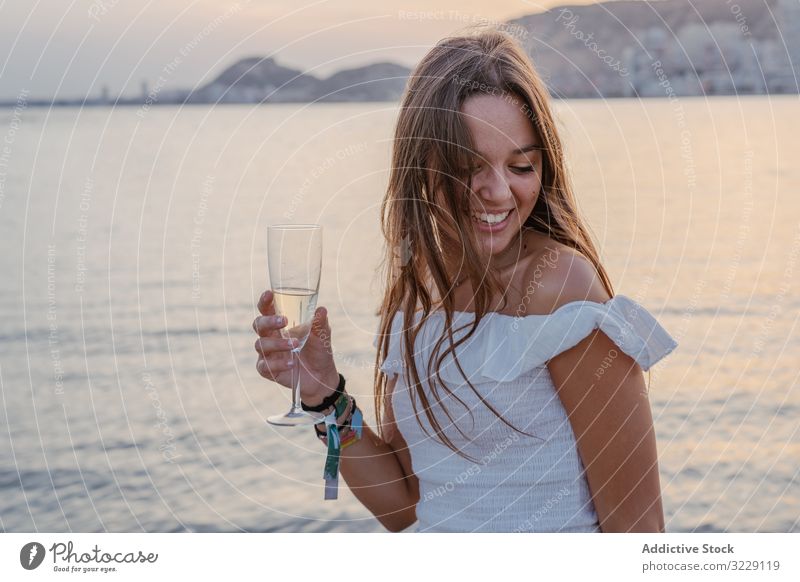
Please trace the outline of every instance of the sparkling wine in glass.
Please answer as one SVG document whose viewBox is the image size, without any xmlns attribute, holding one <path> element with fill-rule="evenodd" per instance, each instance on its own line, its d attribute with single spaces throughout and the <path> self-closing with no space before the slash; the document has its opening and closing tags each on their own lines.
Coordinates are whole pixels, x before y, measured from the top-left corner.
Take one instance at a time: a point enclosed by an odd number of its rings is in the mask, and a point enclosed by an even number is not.
<svg viewBox="0 0 800 582">
<path fill-rule="evenodd" d="M 298 339 L 298 346 L 291 351 L 294 362 L 292 370 L 292 406 L 287 413 L 268 417 L 268 423 L 280 426 L 295 426 L 321 423 L 325 417 L 321 413 L 304 411 L 301 406 L 299 389 L 300 369 L 299 353 L 305 345 L 311 329 L 311 323 L 316 309 L 321 269 L 322 245 L 322 226 L 314 224 L 279 224 L 268 226 L 268 255 L 269 275 L 276 313 L 287 317 L 287 325 L 280 330 L 282 337 Z"/>
</svg>

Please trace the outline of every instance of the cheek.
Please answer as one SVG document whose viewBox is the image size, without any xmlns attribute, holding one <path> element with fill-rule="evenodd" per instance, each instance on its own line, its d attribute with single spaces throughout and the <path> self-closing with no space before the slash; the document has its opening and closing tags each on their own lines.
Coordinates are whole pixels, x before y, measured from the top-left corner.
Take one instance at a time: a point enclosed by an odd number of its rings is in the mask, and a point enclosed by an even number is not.
<svg viewBox="0 0 800 582">
<path fill-rule="evenodd" d="M 524 208 L 533 207 L 537 199 L 541 186 L 540 180 L 537 175 L 532 177 L 518 180 L 512 187 L 512 191 L 519 206 Z"/>
</svg>

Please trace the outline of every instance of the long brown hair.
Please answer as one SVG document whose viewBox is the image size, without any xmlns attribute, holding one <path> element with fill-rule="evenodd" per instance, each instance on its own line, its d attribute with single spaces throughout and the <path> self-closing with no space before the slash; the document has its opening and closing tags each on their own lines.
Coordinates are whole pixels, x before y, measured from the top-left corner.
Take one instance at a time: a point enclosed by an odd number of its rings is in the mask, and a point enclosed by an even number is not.
<svg viewBox="0 0 800 582">
<path fill-rule="evenodd" d="M 440 398 L 437 384 L 463 404 L 441 379 L 440 366 L 450 352 L 466 383 L 503 423 L 511 426 L 474 388 L 455 357 L 455 348 L 470 338 L 502 285 L 481 260 L 480 246 L 471 223 L 465 186 L 469 189 L 468 169 L 473 155 L 470 134 L 459 114 L 463 102 L 472 94 L 495 89 L 520 101 L 543 145 L 541 192 L 525 225 L 580 252 L 593 263 L 607 291 L 613 296 L 612 285 L 578 212 L 564 161 L 562 146 L 551 110 L 548 91 L 524 51 L 511 36 L 493 28 L 443 39 L 427 53 L 411 75 L 403 95 L 395 130 L 389 183 L 381 208 L 381 228 L 387 244 L 384 262 L 386 286 L 380 310 L 379 343 L 375 371 L 375 409 L 380 435 L 384 436 L 382 406 L 389 405 L 386 392 L 388 379 L 379 366 L 388 356 L 392 321 L 399 310 L 403 312 L 402 338 L 408 386 L 416 392 L 430 424 L 447 447 L 466 457 L 449 439 L 434 415 L 414 359 L 414 348 L 420 330 L 434 309 L 444 313 L 444 329 L 434 348 L 427 369 L 433 398 L 452 423 L 452 418 Z M 460 260 L 459 272 L 464 273 L 474 292 L 475 317 L 467 334 L 454 342 L 453 327 L 455 279 L 445 263 L 455 256 Z M 410 398 L 419 423 L 427 431 L 420 420 L 415 398 Z M 440 354 L 444 339 L 448 338 L 448 347 Z"/>
</svg>

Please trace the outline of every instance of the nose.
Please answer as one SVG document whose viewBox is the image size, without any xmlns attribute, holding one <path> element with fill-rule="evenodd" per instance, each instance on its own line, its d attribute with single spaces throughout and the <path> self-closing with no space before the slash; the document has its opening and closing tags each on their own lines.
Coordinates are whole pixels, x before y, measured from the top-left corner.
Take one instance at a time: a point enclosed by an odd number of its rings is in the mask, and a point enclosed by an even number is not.
<svg viewBox="0 0 800 582">
<path fill-rule="evenodd" d="M 509 184 L 502 172 L 493 167 L 486 167 L 473 176 L 472 185 L 473 190 L 487 206 L 492 206 L 496 207 L 512 198 L 512 192 Z"/>
</svg>

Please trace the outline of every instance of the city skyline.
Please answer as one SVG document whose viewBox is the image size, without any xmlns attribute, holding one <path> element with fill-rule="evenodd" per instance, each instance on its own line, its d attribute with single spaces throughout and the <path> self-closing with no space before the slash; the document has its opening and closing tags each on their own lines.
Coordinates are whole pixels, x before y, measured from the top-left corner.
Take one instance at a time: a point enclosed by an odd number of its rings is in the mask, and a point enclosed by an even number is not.
<svg viewBox="0 0 800 582">
<path fill-rule="evenodd" d="M 411 67 L 432 43 L 448 34 L 481 21 L 500 23 L 524 15 L 543 11 L 564 3 L 557 0 L 498 0 L 489 4 L 478 0 L 440 0 L 434 3 L 417 0 L 389 0 L 377 6 L 350 0 L 270 0 L 167 2 L 133 5 L 115 0 L 98 0 L 67 6 L 55 0 L 44 0 L 33 5 L 23 0 L 8 0 L 0 6 L 0 70 L 0 101 L 13 100 L 24 90 L 31 99 L 56 99 L 100 96 L 104 91 L 113 96 L 138 96 L 143 82 L 152 85 L 167 65 L 180 59 L 169 78 L 170 88 L 191 87 L 207 81 L 238 59 L 255 55 L 279 55 L 282 64 L 323 76 L 341 69 L 387 60 Z M 589 4 L 595 0 L 574 0 L 568 4 Z"/>
</svg>

